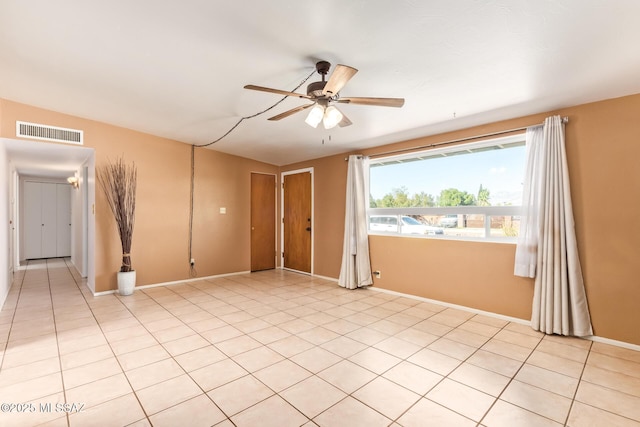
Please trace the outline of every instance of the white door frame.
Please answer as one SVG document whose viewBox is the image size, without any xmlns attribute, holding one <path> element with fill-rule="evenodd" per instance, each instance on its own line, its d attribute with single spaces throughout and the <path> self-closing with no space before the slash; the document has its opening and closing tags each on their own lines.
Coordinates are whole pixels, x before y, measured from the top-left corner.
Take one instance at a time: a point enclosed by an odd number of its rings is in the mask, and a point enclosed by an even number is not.
<svg viewBox="0 0 640 427">
<path fill-rule="evenodd" d="M 10 171 L 9 194 L 9 211 L 10 209 L 9 217 L 10 221 L 9 238 L 9 273 L 13 275 L 19 264 L 17 264 L 17 253 L 19 252 L 17 235 L 18 207 L 17 201 L 18 187 L 18 174 L 12 167 Z"/>
<path fill-rule="evenodd" d="M 301 173 L 310 172 L 311 178 L 311 257 L 311 268 L 310 275 L 314 275 L 314 246 L 315 230 L 314 223 L 315 219 L 314 198 L 314 167 L 306 168 L 288 171 L 281 173 L 281 210 L 280 208 L 281 216 L 280 222 L 281 226 L 281 238 L 280 265 L 281 269 L 285 269 L 284 264 L 284 252 L 286 249 L 284 246 L 284 178 L 287 175 L 293 175 Z M 297 271 L 296 269 L 291 271 Z M 303 273 L 307 272 L 300 272 Z"/>
</svg>

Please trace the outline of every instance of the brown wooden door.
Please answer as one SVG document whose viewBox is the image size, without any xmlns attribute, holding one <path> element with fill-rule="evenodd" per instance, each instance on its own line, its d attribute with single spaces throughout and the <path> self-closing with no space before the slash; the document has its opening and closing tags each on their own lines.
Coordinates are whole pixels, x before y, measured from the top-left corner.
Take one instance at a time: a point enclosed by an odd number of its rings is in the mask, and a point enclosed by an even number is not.
<svg viewBox="0 0 640 427">
<path fill-rule="evenodd" d="M 311 201 L 311 172 L 305 172 L 284 176 L 284 268 L 311 273 Z"/>
<path fill-rule="evenodd" d="M 253 173 L 251 175 L 251 271 L 255 271 L 271 269 L 275 269 L 276 249 L 276 177 L 272 175 Z"/>
</svg>

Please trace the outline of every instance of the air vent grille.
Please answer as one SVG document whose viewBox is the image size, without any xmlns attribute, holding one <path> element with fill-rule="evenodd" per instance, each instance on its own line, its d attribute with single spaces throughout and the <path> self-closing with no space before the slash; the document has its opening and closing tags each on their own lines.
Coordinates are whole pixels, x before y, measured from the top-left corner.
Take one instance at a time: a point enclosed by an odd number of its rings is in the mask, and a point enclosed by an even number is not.
<svg viewBox="0 0 640 427">
<path fill-rule="evenodd" d="M 66 143 L 70 144 L 83 145 L 83 131 L 79 130 L 63 128 L 51 126 L 20 121 L 16 121 L 16 136 L 49 141 Z"/>
</svg>

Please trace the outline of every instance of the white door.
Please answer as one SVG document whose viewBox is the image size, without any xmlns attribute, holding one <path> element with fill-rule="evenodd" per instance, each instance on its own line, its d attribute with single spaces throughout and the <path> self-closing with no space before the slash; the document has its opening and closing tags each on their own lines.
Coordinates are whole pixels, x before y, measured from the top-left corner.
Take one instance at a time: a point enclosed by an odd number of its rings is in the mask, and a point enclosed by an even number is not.
<svg viewBox="0 0 640 427">
<path fill-rule="evenodd" d="M 71 253 L 71 186 L 66 184 L 57 184 L 57 208 L 56 217 L 57 226 L 56 228 L 57 238 L 56 242 L 57 244 L 56 257 L 69 257 Z"/>
<path fill-rule="evenodd" d="M 25 259 L 42 258 L 42 232 L 43 224 L 41 220 L 42 187 L 40 183 L 30 182 L 24 182 L 24 255 Z"/>
<path fill-rule="evenodd" d="M 25 259 L 64 257 L 70 256 L 71 250 L 71 188 L 68 184 L 28 182 L 27 180 L 24 184 L 24 255 Z"/>
<path fill-rule="evenodd" d="M 46 258 L 57 257 L 57 226 L 58 226 L 56 218 L 57 214 L 57 184 L 53 183 L 42 183 L 42 211 L 41 215 L 43 227 L 42 228 L 42 257 Z"/>
</svg>

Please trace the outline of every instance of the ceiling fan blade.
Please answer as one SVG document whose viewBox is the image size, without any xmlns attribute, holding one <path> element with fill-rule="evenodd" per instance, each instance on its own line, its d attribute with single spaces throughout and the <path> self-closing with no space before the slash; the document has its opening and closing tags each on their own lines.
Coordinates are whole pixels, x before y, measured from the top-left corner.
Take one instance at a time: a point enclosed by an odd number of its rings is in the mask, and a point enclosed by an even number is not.
<svg viewBox="0 0 640 427">
<path fill-rule="evenodd" d="M 347 116 L 342 113 L 343 114 L 343 118 L 342 119 L 338 124 L 339 127 L 345 127 L 351 125 L 352 123 Z"/>
<path fill-rule="evenodd" d="M 338 64 L 335 68 L 323 90 L 323 95 L 332 96 L 336 95 L 345 85 L 358 71 L 358 70 L 352 67 Z"/>
<path fill-rule="evenodd" d="M 396 107 L 398 108 L 404 106 L 404 98 L 383 98 L 361 97 L 349 97 L 347 98 L 340 98 L 337 102 L 341 103 L 345 103 L 363 105 L 377 106 Z"/>
<path fill-rule="evenodd" d="M 307 95 L 275 89 L 260 86 L 252 85 L 245 85 L 244 88 L 247 89 L 260 91 L 278 94 L 282 95 L 287 96 L 302 98 L 308 99 L 311 98 Z"/>
<path fill-rule="evenodd" d="M 315 103 L 311 103 L 313 104 L 309 104 L 297 107 L 272 117 L 267 120 L 273 121 L 276 121 L 285 118 L 298 112 L 306 109 L 311 107 L 315 105 Z"/>
</svg>

